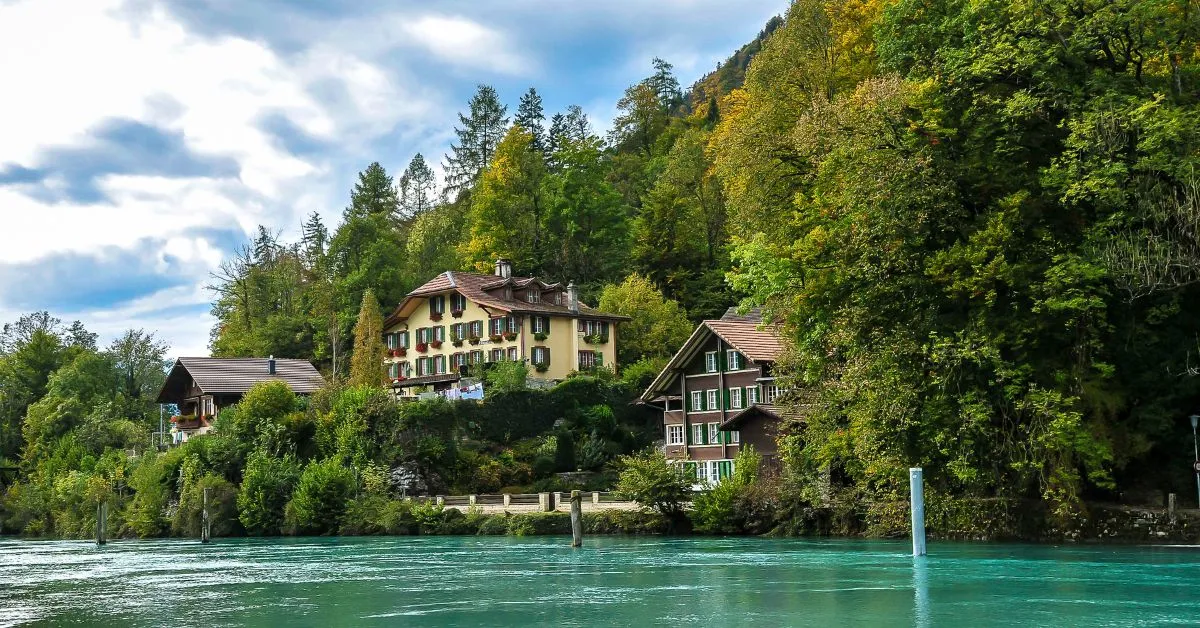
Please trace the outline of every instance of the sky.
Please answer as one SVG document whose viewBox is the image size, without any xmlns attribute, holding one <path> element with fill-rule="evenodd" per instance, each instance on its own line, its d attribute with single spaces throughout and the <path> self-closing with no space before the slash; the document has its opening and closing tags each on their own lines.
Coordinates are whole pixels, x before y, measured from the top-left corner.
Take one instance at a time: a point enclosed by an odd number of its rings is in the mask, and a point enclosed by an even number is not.
<svg viewBox="0 0 1200 628">
<path fill-rule="evenodd" d="M 81 320 L 105 342 L 129 328 L 144 328 L 171 344 L 170 356 L 208 355 L 211 293 L 205 287 L 212 271 L 262 223 L 288 241 L 297 237 L 302 219 L 314 211 L 336 226 L 357 173 L 375 160 L 397 176 L 418 151 L 432 164 L 441 164 L 460 112 L 479 83 L 494 85 L 511 110 L 530 85 L 541 93 L 548 115 L 577 103 L 585 109 L 598 133 L 606 130 L 623 89 L 650 74 L 655 55 L 673 63 L 681 85 L 688 86 L 757 34 L 769 18 L 786 10 L 786 0 L 509 0 L 420 2 L 261 0 L 0 0 L 0 321 L 12 321 L 25 312 L 47 310 L 64 321 Z"/>
</svg>

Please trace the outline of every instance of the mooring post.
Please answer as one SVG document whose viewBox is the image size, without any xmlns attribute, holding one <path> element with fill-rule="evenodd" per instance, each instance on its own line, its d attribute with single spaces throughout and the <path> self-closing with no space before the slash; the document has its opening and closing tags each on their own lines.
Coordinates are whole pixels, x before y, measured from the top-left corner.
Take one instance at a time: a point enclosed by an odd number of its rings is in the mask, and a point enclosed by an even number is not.
<svg viewBox="0 0 1200 628">
<path fill-rule="evenodd" d="M 102 500 L 97 505 L 96 538 L 97 545 L 106 545 L 106 522 L 107 514 L 106 501 Z"/>
<path fill-rule="evenodd" d="M 208 543 L 210 539 L 210 522 L 209 513 L 207 508 L 209 488 L 205 487 L 203 490 L 201 519 L 201 543 Z"/>
<path fill-rule="evenodd" d="M 1177 495 L 1174 493 L 1169 493 L 1167 506 L 1168 518 L 1171 523 L 1176 522 L 1177 512 Z"/>
<path fill-rule="evenodd" d="M 926 556 L 924 504 L 923 495 L 923 468 L 909 468 L 910 478 L 911 511 L 913 556 Z"/>
<path fill-rule="evenodd" d="M 582 543 L 582 495 L 580 490 L 572 490 L 571 495 L 571 505 L 570 516 L 572 532 L 572 547 L 581 547 Z"/>
</svg>

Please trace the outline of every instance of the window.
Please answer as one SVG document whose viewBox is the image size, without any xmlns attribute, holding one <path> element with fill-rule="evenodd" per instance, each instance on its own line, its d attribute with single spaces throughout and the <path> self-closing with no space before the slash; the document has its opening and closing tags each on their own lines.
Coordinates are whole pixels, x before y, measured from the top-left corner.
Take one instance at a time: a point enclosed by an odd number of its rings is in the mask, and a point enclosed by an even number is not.
<svg viewBox="0 0 1200 628">
<path fill-rule="evenodd" d="M 778 388 L 774 383 L 764 385 L 763 401 L 768 404 L 773 403 L 778 395 L 779 393 Z"/>
<path fill-rule="evenodd" d="M 505 324 L 505 318 L 494 318 L 489 320 L 489 335 L 498 336 L 504 334 Z"/>
<path fill-rule="evenodd" d="M 720 461 L 708 461 L 706 464 L 708 468 L 708 482 L 711 484 L 716 484 L 720 482 Z"/>
<path fill-rule="evenodd" d="M 386 343 L 388 349 L 395 349 L 397 345 L 397 334 L 385 334 Z"/>
<path fill-rule="evenodd" d="M 548 317 L 534 316 L 531 320 L 531 328 L 533 333 L 549 333 L 549 321 Z"/>
<path fill-rule="evenodd" d="M 578 365 L 579 370 L 592 369 L 599 365 L 599 361 L 595 352 L 585 350 L 578 353 Z"/>
<path fill-rule="evenodd" d="M 726 350 L 726 356 L 727 370 L 741 370 L 744 366 L 741 354 L 734 350 Z"/>
<path fill-rule="evenodd" d="M 705 352 L 705 358 L 706 372 L 710 373 L 714 373 L 718 371 L 718 365 L 717 352 L 713 351 L 714 352 Z"/>
<path fill-rule="evenodd" d="M 431 313 L 439 314 L 444 313 L 445 307 L 445 298 L 443 295 L 440 295 L 429 298 L 429 305 Z"/>
<path fill-rule="evenodd" d="M 470 363 L 475 364 L 479 364 L 484 362 L 484 352 L 481 350 L 474 350 L 470 352 Z"/>
<path fill-rule="evenodd" d="M 740 409 L 743 407 L 742 398 L 742 389 L 737 387 L 729 388 L 729 401 L 730 409 Z"/>
<path fill-rule="evenodd" d="M 740 432 L 737 430 L 729 430 L 728 433 L 728 442 L 732 444 L 740 444 Z"/>
<path fill-rule="evenodd" d="M 691 391 L 691 407 L 692 411 L 700 411 L 704 409 L 703 402 L 703 391 Z"/>
<path fill-rule="evenodd" d="M 585 335 L 599 335 L 605 338 L 608 334 L 608 321 L 580 320 L 578 325 L 579 331 Z"/>
<path fill-rule="evenodd" d="M 520 331 L 520 326 L 518 321 L 515 316 L 508 316 L 503 319 L 505 323 L 506 331 L 509 333 L 516 333 Z"/>
<path fill-rule="evenodd" d="M 562 293 L 560 292 L 555 292 L 554 294 L 553 301 L 555 305 L 561 305 Z"/>
<path fill-rule="evenodd" d="M 466 304 L 467 300 L 465 296 L 454 292 L 451 296 L 451 309 L 457 311 L 462 311 L 466 309 Z"/>
<path fill-rule="evenodd" d="M 399 363 L 391 363 L 388 368 L 389 378 L 395 379 L 399 377 L 400 371 L 400 367 Z"/>
<path fill-rule="evenodd" d="M 469 331 L 470 335 L 477 338 L 483 336 L 483 321 L 479 320 L 471 322 Z"/>
<path fill-rule="evenodd" d="M 716 389 L 709 389 L 707 392 L 707 402 L 706 406 L 708 410 L 716 410 L 720 409 L 718 402 L 718 397 L 719 391 Z"/>
<path fill-rule="evenodd" d="M 417 376 L 422 376 L 426 374 L 425 366 L 426 358 L 417 358 L 416 363 L 416 372 Z"/>
<path fill-rule="evenodd" d="M 698 445 L 705 444 L 704 437 L 705 434 L 704 429 L 704 424 L 696 423 L 692 425 L 692 445 Z"/>
<path fill-rule="evenodd" d="M 447 372 L 446 367 L 445 355 L 439 355 L 432 358 L 433 362 L 433 372 L 437 374 L 443 374 Z"/>
<path fill-rule="evenodd" d="M 759 399 L 759 391 L 757 385 L 753 385 L 745 387 L 747 405 L 752 405 L 758 403 Z"/>
<path fill-rule="evenodd" d="M 403 348 L 407 348 L 410 346 L 409 339 L 409 331 L 405 331 L 400 333 L 399 338 L 399 346 Z"/>
<path fill-rule="evenodd" d="M 715 444 L 719 443 L 719 423 L 713 422 L 708 424 L 708 442 L 711 444 Z"/>
<path fill-rule="evenodd" d="M 684 444 L 684 425 L 668 425 L 666 429 L 666 440 L 668 445 L 680 445 Z"/>
<path fill-rule="evenodd" d="M 511 361 L 517 361 L 519 358 L 518 351 L 517 347 L 510 347 L 508 350 L 508 359 Z"/>
<path fill-rule="evenodd" d="M 505 356 L 505 353 L 504 349 L 491 349 L 489 356 L 489 362 L 498 362 L 504 360 Z"/>
<path fill-rule="evenodd" d="M 540 303 L 540 292 L 531 288 L 527 293 L 527 301 L 530 303 Z"/>
<path fill-rule="evenodd" d="M 451 370 L 456 371 L 467 363 L 466 353 L 453 353 L 450 357 L 450 366 Z"/>
<path fill-rule="evenodd" d="M 531 359 L 534 365 L 549 365 L 550 361 L 550 348 L 537 346 L 538 347 L 532 347 L 531 354 Z"/>
</svg>

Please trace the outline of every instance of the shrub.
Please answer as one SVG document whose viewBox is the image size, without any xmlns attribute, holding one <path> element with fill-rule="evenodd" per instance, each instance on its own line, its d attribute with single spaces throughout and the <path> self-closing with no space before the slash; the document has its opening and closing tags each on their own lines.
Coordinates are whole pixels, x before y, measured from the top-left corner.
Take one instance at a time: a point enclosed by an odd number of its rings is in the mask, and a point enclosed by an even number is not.
<svg viewBox="0 0 1200 628">
<path fill-rule="evenodd" d="M 650 512 L 617 510 L 602 510 L 582 514 L 583 529 L 586 534 L 662 534 L 671 530 L 671 522 L 665 517 L 659 514 Z"/>
<path fill-rule="evenodd" d="M 339 530 L 347 501 L 355 483 L 353 470 L 344 466 L 335 458 L 328 458 L 322 461 L 309 463 L 304 469 L 296 489 L 285 510 L 285 525 L 292 534 L 327 534 Z"/>
<path fill-rule="evenodd" d="M 275 535 L 281 532 L 284 520 L 285 509 L 299 478 L 299 465 L 292 456 L 278 458 L 260 450 L 252 454 L 246 466 L 243 480 L 237 498 L 240 522 L 249 535 Z"/>
<path fill-rule="evenodd" d="M 748 445 L 739 452 L 734 460 L 732 475 L 715 485 L 708 491 L 700 494 L 694 499 L 691 517 L 697 531 L 712 534 L 736 534 L 745 532 L 745 523 L 740 500 L 756 482 L 761 457 Z"/>
<path fill-rule="evenodd" d="M 508 516 L 507 534 L 514 536 L 554 535 L 563 535 L 571 533 L 569 513 L 561 512 L 541 512 L 537 513 L 519 513 Z"/>
<path fill-rule="evenodd" d="M 190 483 L 181 493 L 179 503 L 172 520 L 172 531 L 177 535 L 194 538 L 201 536 L 202 516 L 204 505 L 204 490 L 208 489 L 207 509 L 209 514 L 210 532 L 213 537 L 231 536 L 240 533 L 242 528 L 239 522 L 237 508 L 237 489 L 224 478 L 214 474 L 207 474 Z"/>
<path fill-rule="evenodd" d="M 680 465 L 671 464 L 661 451 L 650 449 L 638 454 L 624 456 L 618 460 L 620 471 L 615 493 L 626 499 L 630 499 L 658 513 L 668 517 L 675 517 L 681 514 L 684 506 L 691 498 L 691 480 Z"/>
</svg>

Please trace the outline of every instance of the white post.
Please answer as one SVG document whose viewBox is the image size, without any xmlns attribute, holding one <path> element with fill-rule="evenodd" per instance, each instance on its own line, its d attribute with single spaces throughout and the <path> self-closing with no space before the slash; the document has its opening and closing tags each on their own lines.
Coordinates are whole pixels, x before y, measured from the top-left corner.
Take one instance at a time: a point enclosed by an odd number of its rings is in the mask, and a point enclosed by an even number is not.
<svg viewBox="0 0 1200 628">
<path fill-rule="evenodd" d="M 913 555 L 918 556 L 926 555 L 925 526 L 923 491 L 923 469 L 919 468 L 909 468 L 910 477 L 911 511 Z"/>
</svg>

